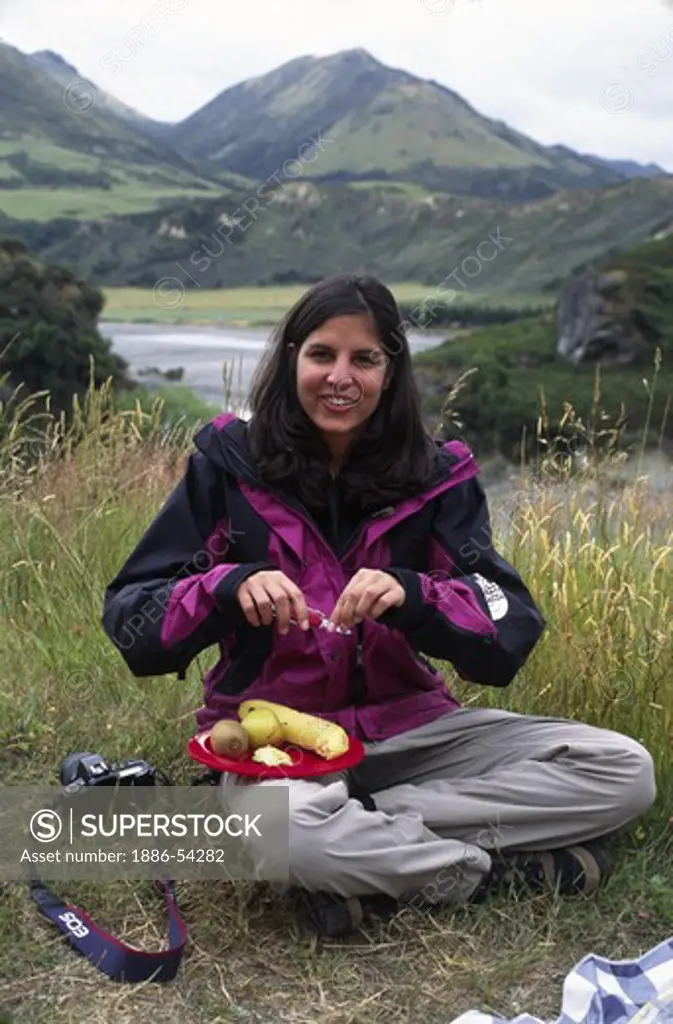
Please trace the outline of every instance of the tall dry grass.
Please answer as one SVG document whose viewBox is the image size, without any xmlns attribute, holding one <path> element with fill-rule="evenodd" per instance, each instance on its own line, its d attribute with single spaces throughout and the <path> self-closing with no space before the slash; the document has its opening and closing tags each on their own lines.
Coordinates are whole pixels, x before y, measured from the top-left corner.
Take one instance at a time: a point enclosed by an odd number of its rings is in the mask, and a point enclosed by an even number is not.
<svg viewBox="0 0 673 1024">
<path fill-rule="evenodd" d="M 160 409 L 119 411 L 108 388 L 90 389 L 82 406 L 75 405 L 71 423 L 36 416 L 32 399 L 4 406 L 0 420 L 0 623 L 0 773 L 5 782 L 53 777 L 63 756 L 71 750 L 100 750 L 111 758 L 144 755 L 168 770 L 191 772 L 184 748 L 193 730 L 193 714 L 201 700 L 201 677 L 215 653 L 206 651 L 190 669 L 185 683 L 173 677 L 134 679 L 103 632 L 100 621 L 102 593 L 179 478 L 195 424 L 165 428 Z M 659 820 L 673 801 L 673 611 L 673 491 L 655 488 L 645 475 L 619 484 L 615 470 L 622 457 L 598 444 L 585 444 L 581 458 L 544 460 L 491 502 L 497 546 L 522 574 L 547 619 L 547 630 L 530 660 L 507 691 L 460 684 L 447 664 L 447 678 L 464 701 L 497 704 L 528 712 L 573 717 L 618 730 L 640 739 L 651 751 L 657 764 L 660 797 L 652 821 Z"/>
</svg>

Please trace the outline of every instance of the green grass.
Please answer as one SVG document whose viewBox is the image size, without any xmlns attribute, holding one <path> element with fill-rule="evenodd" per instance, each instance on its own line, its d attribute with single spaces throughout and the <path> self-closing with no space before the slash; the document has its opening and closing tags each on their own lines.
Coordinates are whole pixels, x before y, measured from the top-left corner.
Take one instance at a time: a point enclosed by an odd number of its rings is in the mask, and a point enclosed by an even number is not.
<svg viewBox="0 0 673 1024">
<path fill-rule="evenodd" d="M 116 177 L 126 181 L 138 183 L 149 175 L 163 179 L 166 185 L 177 184 L 189 186 L 200 181 L 207 187 L 212 188 L 213 182 L 178 169 L 159 165 L 150 165 L 106 159 L 94 153 L 84 153 L 57 145 L 45 139 L 32 138 L 27 136 L 20 140 L 0 140 L 0 160 L 5 157 L 17 154 L 25 154 L 33 162 L 67 171 L 89 171 L 112 170 Z M 232 179 L 239 177 L 232 174 Z"/>
<path fill-rule="evenodd" d="M 46 221 L 60 217 L 71 217 L 83 220 L 126 214 L 132 214 L 156 208 L 162 201 L 203 197 L 207 193 L 198 189 L 144 185 L 137 183 L 126 185 L 119 185 L 108 190 L 76 188 L 27 188 L 8 190 L 0 195 L 0 211 L 15 219 Z M 225 195 L 228 191 L 223 188 L 221 194 Z"/>
<path fill-rule="evenodd" d="M 103 320 L 120 321 L 153 321 L 167 323 L 230 321 L 245 323 L 263 323 L 276 322 L 311 285 L 270 286 L 221 289 L 191 289 L 185 293 L 183 301 L 173 309 L 163 308 L 155 303 L 151 289 L 119 288 L 104 288 L 105 301 Z M 390 286 L 399 299 L 415 299 L 427 294 L 428 286 L 414 282 Z M 181 280 L 179 270 L 176 266 L 176 276 Z"/>
<path fill-rule="evenodd" d="M 93 219 L 154 209 L 164 199 L 188 199 L 227 193 L 226 184 L 216 185 L 211 181 L 175 168 L 111 160 L 92 153 L 82 153 L 40 138 L 25 137 L 18 139 L 0 141 L 0 178 L 24 179 L 24 187 L 9 189 L 0 199 L 0 211 L 19 220 L 50 220 L 56 217 L 75 217 L 79 219 Z M 7 158 L 20 155 L 29 161 L 29 170 L 23 173 L 12 166 Z M 69 182 L 68 177 L 79 174 L 90 175 L 90 180 Z M 36 183 L 30 175 L 39 171 L 41 176 Z M 102 188 L 104 181 L 113 181 L 112 188 Z"/>
<path fill-rule="evenodd" d="M 0 179 L 9 180 L 13 179 L 18 180 L 22 179 L 22 175 L 14 168 L 7 164 L 0 162 Z"/>
<path fill-rule="evenodd" d="M 370 180 L 349 183 L 349 187 L 356 189 L 375 189 L 392 193 L 403 194 L 412 200 L 416 200 L 420 201 L 426 199 L 432 195 L 432 191 L 416 183 L 400 181 Z"/>
<path fill-rule="evenodd" d="M 632 834 L 619 842 L 617 872 L 593 898 L 570 901 L 541 897 L 517 900 L 505 896 L 470 910 L 402 911 L 394 921 L 347 941 L 319 942 L 293 896 L 275 894 L 262 883 L 182 882 L 178 893 L 188 932 L 188 948 L 177 985 L 118 988 L 64 947 L 53 927 L 40 919 L 24 887 L 9 885 L 0 899 L 0 1007 L 15 1023 L 46 1024 L 113 1019 L 121 1024 L 210 1024 L 233 1021 L 371 1024 L 427 1019 L 438 1024 L 473 1006 L 509 1017 L 524 1010 L 553 1020 L 559 1012 L 563 977 L 590 950 L 611 957 L 634 957 L 673 932 L 673 834 L 667 824 L 673 800 L 673 604 L 673 490 L 655 492 L 646 479 L 622 488 L 598 461 L 584 475 L 560 480 L 539 468 L 537 484 L 525 477 L 493 504 L 500 511 L 510 509 L 494 538 L 502 553 L 517 566 L 548 618 L 548 629 L 531 659 L 506 692 L 459 684 L 449 664 L 441 667 L 462 701 L 580 719 L 622 731 L 644 742 L 655 758 L 659 790 L 657 805 Z M 38 466 L 22 463 L 31 453 L 29 407 L 20 414 L 4 408 L 15 427 L 0 449 L 0 642 L 4 654 L 0 690 L 0 779 L 5 785 L 53 782 L 62 757 L 71 750 L 97 750 L 111 758 L 145 756 L 183 783 L 195 770 L 185 750 L 202 697 L 201 673 L 213 662 L 214 651 L 199 657 L 183 683 L 172 677 L 134 679 L 99 625 L 103 591 L 181 475 L 194 424 L 161 437 L 161 416 L 118 414 L 103 391 L 92 395 L 68 435 L 49 427 L 49 452 Z M 163 945 L 167 922 L 161 902 L 145 883 L 63 884 L 59 890 L 119 936 L 146 949 Z"/>
<path fill-rule="evenodd" d="M 128 413 L 139 408 L 150 420 L 154 410 L 160 406 L 164 422 L 170 427 L 176 426 L 182 421 L 193 422 L 199 420 L 204 422 L 221 413 L 221 408 L 207 403 L 186 386 L 177 383 L 151 389 L 141 383 L 134 389 L 122 392 L 117 399 L 117 409 Z"/>
<path fill-rule="evenodd" d="M 557 353 L 559 328 L 555 309 L 517 322 L 471 330 L 415 357 L 415 369 L 425 397 L 425 413 L 430 417 L 439 418 L 447 386 L 457 385 L 450 412 L 466 423 L 466 437 L 479 454 L 489 450 L 500 451 L 505 457 L 516 460 L 524 426 L 530 443 L 534 443 L 542 396 L 552 415 L 562 415 L 565 403 L 572 402 L 577 420 L 598 422 L 598 409 L 605 434 L 621 420 L 624 433 L 636 438 L 648 425 L 651 436 L 646 440 L 672 448 L 670 408 L 673 404 L 673 237 L 665 236 L 604 260 L 600 271 L 619 271 L 619 285 L 606 304 L 606 316 L 613 318 L 616 332 L 628 337 L 634 329 L 642 345 L 632 363 L 620 365 L 585 360 L 576 366 Z"/>
<path fill-rule="evenodd" d="M 671 447 L 670 409 L 673 402 L 673 335 L 669 327 L 650 354 L 645 353 L 635 365 L 598 366 L 592 361 L 575 366 L 556 353 L 557 333 L 552 313 L 527 320 L 474 330 L 414 357 L 417 377 L 424 391 L 424 412 L 438 423 L 445 400 L 444 385 L 457 386 L 449 414 L 466 425 L 465 437 L 478 454 L 497 451 L 516 462 L 525 429 L 528 447 L 535 444 L 537 422 L 544 405 L 550 412 L 553 430 L 558 428 L 566 402 L 571 403 L 578 423 L 598 422 L 605 434 L 620 427 L 633 444 L 649 423 L 648 444 L 661 443 Z"/>
<path fill-rule="evenodd" d="M 41 183 L 7 191 L 0 198 L 0 211 L 13 218 L 44 221 L 59 217 L 86 219 L 133 213 L 155 208 L 162 199 L 189 198 L 228 193 L 226 185 L 219 186 L 208 180 L 175 168 L 106 159 L 99 155 L 72 150 L 43 139 L 25 137 L 19 140 L 0 140 L 0 178 L 22 178 L 21 174 L 7 162 L 6 157 L 22 154 L 29 159 L 31 165 L 48 173 L 51 167 L 61 175 L 55 187 Z M 72 184 L 63 181 L 63 173 L 111 176 L 115 184 L 109 189 Z"/>
<path fill-rule="evenodd" d="M 277 321 L 311 286 L 303 285 L 209 289 L 191 288 L 174 308 L 163 308 L 155 302 L 152 290 L 135 288 L 104 288 L 105 304 L 102 321 L 154 322 L 161 323 L 212 323 L 216 321 L 266 324 Z M 517 308 L 544 300 L 534 294 L 516 293 L 479 292 L 474 290 L 461 297 L 461 302 L 480 305 L 508 306 Z M 436 285 L 411 281 L 388 284 L 398 302 L 415 303 L 435 294 Z M 178 267 L 176 267 L 176 278 L 183 280 Z"/>
<path fill-rule="evenodd" d="M 100 169 L 103 162 L 99 156 L 80 152 L 57 145 L 45 139 L 26 138 L 21 140 L 6 140 L 0 141 L 0 158 L 24 152 L 31 160 L 44 165 L 50 165 L 63 170 L 78 171 L 95 171 Z"/>
</svg>

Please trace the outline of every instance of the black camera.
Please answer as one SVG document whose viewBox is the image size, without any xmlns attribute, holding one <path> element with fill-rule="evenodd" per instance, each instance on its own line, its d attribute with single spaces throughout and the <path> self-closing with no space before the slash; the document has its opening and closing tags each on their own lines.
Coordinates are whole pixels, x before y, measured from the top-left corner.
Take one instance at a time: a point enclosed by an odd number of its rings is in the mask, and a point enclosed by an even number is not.
<svg viewBox="0 0 673 1024">
<path fill-rule="evenodd" d="M 100 754 L 84 752 L 70 754 L 61 762 L 60 779 L 67 792 L 71 793 L 84 786 L 156 785 L 157 771 L 153 766 L 141 759 L 131 759 L 116 763 L 106 761 Z"/>
</svg>

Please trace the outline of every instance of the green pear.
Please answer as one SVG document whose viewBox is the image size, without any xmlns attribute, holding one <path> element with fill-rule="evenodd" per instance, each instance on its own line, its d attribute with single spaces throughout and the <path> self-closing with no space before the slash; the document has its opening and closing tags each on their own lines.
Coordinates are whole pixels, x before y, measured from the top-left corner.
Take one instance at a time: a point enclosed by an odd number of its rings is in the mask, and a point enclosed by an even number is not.
<svg viewBox="0 0 673 1024">
<path fill-rule="evenodd" d="M 241 724 L 248 736 L 251 746 L 255 749 L 267 745 L 275 745 L 283 741 L 284 737 L 283 729 L 275 713 L 269 709 L 259 708 L 249 712 L 243 719 Z"/>
</svg>

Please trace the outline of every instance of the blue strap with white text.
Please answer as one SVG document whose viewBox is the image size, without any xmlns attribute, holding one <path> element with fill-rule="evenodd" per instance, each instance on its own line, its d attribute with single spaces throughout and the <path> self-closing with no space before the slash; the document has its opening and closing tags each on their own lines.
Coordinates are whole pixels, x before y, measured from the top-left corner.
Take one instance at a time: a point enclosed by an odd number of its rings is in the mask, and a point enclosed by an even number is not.
<svg viewBox="0 0 673 1024">
<path fill-rule="evenodd" d="M 186 929 L 179 915 L 173 881 L 157 881 L 153 884 L 164 895 L 169 915 L 169 943 L 167 948 L 158 952 L 146 952 L 127 945 L 98 928 L 85 912 L 64 901 L 45 886 L 41 879 L 32 879 L 29 883 L 30 892 L 40 911 L 62 931 L 72 947 L 86 957 L 100 970 L 114 980 L 135 983 L 147 980 L 162 982 L 173 980 L 177 974 L 186 942 Z"/>
</svg>

